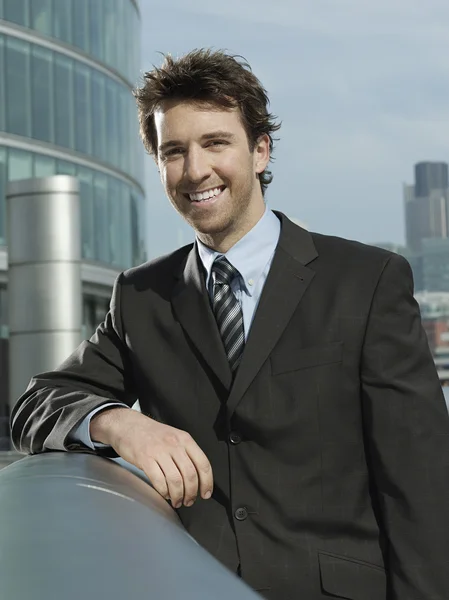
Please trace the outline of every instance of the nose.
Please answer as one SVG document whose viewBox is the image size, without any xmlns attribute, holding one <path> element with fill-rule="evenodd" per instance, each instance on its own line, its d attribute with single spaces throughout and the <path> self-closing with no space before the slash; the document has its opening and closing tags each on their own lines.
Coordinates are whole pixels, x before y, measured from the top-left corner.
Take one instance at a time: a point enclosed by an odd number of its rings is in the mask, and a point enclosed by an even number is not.
<svg viewBox="0 0 449 600">
<path fill-rule="evenodd" d="M 185 176 L 191 183 L 199 183 L 210 176 L 212 168 L 207 156 L 203 149 L 199 148 L 191 148 L 186 155 L 184 167 L 185 169 Z"/>
</svg>

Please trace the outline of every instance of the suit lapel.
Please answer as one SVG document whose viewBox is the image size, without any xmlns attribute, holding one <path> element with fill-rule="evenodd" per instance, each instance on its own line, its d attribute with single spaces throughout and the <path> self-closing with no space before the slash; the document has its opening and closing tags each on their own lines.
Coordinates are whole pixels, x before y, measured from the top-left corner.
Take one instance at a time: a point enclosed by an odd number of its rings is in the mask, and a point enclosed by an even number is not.
<svg viewBox="0 0 449 600">
<path fill-rule="evenodd" d="M 305 230 L 295 225 L 282 214 L 275 212 L 281 221 L 281 235 L 253 322 L 243 355 L 227 404 L 228 419 L 230 418 L 245 392 L 270 354 L 287 325 L 314 276 L 314 271 L 305 265 L 318 256 L 310 234 Z"/>
<path fill-rule="evenodd" d="M 232 376 L 226 355 L 210 304 L 205 285 L 204 275 L 199 266 L 199 260 L 195 244 L 187 257 L 185 265 L 177 275 L 179 280 L 174 289 L 171 300 L 174 311 L 180 323 L 198 350 L 225 387 L 229 390 L 232 380 Z"/>
</svg>

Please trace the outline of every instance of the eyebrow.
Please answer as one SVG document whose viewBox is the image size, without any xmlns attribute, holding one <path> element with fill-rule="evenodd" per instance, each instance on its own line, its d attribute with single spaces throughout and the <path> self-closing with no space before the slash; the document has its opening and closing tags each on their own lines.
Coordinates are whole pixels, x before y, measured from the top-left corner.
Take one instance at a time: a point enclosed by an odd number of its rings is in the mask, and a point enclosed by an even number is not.
<svg viewBox="0 0 449 600">
<path fill-rule="evenodd" d="M 212 132 L 208 133 L 201 136 L 200 141 L 206 141 L 212 139 L 222 138 L 223 139 L 231 140 L 235 139 L 235 135 L 233 133 L 222 130 Z M 170 140 L 162 144 L 158 148 L 158 152 L 163 152 L 169 148 L 178 146 L 183 145 L 183 142 L 179 140 Z"/>
</svg>

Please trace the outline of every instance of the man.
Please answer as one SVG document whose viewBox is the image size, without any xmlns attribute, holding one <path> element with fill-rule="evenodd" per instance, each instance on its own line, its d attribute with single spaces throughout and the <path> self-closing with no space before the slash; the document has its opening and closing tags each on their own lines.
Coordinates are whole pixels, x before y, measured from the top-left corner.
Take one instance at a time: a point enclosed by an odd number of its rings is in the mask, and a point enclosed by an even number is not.
<svg viewBox="0 0 449 600">
<path fill-rule="evenodd" d="M 353 600 L 447 600 L 449 596 L 449 427 L 446 407 L 413 295 L 409 263 L 395 254 L 354 242 L 307 232 L 265 206 L 264 193 L 271 179 L 268 167 L 276 124 L 267 109 L 267 94 L 246 64 L 224 53 L 198 50 L 176 60 L 166 56 L 163 66 L 146 74 L 144 84 L 136 93 L 143 142 L 155 159 L 168 200 L 196 231 L 196 243 L 121 274 L 116 281 L 108 314 L 90 341 L 84 342 L 58 370 L 36 376 L 12 413 L 12 437 L 20 451 L 35 453 L 47 450 L 92 451 L 108 456 L 119 455 L 145 471 L 159 493 L 172 502 L 187 530 L 209 551 L 267 598 L 279 600 L 342 598 Z M 139 397 L 142 414 L 129 408 Z M 293 176 L 290 194 L 296 195 Z"/>
</svg>

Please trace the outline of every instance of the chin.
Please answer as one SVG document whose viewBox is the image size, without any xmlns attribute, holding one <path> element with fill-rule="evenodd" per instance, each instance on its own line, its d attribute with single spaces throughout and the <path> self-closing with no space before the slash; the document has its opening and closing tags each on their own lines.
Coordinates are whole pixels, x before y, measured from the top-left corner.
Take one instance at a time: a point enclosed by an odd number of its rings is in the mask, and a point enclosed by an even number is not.
<svg viewBox="0 0 449 600">
<path fill-rule="evenodd" d="M 214 219 L 210 218 L 208 219 L 196 219 L 191 221 L 191 224 L 194 229 L 200 233 L 207 235 L 215 235 L 220 234 L 224 232 L 229 228 L 230 224 L 229 220 L 219 219 Z"/>
</svg>

